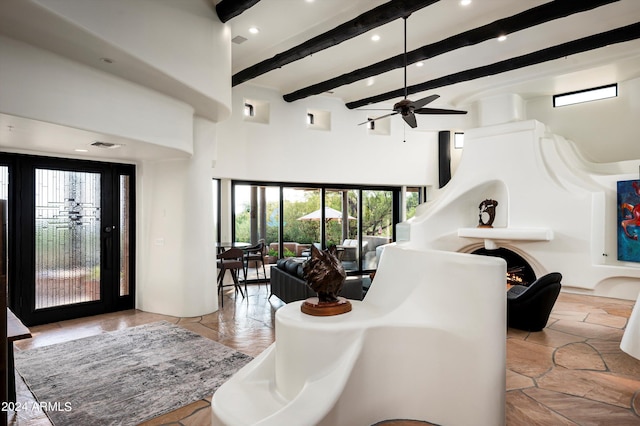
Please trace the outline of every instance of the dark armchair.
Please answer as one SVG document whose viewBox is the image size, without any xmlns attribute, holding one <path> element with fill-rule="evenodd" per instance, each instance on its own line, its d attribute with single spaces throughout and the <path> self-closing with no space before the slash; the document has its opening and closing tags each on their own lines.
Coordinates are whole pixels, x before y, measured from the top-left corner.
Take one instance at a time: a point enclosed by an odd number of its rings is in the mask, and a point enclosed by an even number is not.
<svg viewBox="0 0 640 426">
<path fill-rule="evenodd" d="M 517 285 L 508 290 L 507 295 L 507 323 L 508 327 L 529 331 L 541 331 L 546 325 L 551 311 L 560 292 L 562 275 L 556 272 L 553 272 L 539 278 L 528 286 Z"/>
</svg>

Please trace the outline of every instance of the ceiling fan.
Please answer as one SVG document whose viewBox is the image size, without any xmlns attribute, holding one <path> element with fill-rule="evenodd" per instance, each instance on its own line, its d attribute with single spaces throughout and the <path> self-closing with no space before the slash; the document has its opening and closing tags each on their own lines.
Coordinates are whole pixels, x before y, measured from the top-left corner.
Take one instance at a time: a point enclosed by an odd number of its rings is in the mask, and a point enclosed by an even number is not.
<svg viewBox="0 0 640 426">
<path fill-rule="evenodd" d="M 395 115 L 400 114 L 406 123 L 412 128 L 417 128 L 417 123 L 415 114 L 466 114 L 468 111 L 434 108 L 427 108 L 424 106 L 438 99 L 439 95 L 431 95 L 416 101 L 412 101 L 408 99 L 407 75 L 407 20 L 408 16 L 404 16 L 404 98 L 395 104 L 392 108 L 393 112 L 374 118 L 368 118 L 366 122 L 359 123 L 359 125 L 366 124 L 384 118 Z"/>
</svg>

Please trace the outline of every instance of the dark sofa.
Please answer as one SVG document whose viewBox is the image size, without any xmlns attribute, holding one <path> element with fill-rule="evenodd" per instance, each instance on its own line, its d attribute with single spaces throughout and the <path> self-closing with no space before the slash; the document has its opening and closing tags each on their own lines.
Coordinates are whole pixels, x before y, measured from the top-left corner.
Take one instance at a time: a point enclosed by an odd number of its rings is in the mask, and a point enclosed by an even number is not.
<svg viewBox="0 0 640 426">
<path fill-rule="evenodd" d="M 303 264 L 303 260 L 292 258 L 284 258 L 278 260 L 275 266 L 272 265 L 270 283 L 271 281 L 271 295 L 274 295 L 286 303 L 299 300 L 304 300 L 308 298 L 317 296 L 317 293 L 312 290 L 306 283 L 304 279 Z M 348 277 L 338 295 L 349 299 L 358 300 L 362 300 L 364 296 L 363 283 L 361 279 L 357 277 Z"/>
</svg>

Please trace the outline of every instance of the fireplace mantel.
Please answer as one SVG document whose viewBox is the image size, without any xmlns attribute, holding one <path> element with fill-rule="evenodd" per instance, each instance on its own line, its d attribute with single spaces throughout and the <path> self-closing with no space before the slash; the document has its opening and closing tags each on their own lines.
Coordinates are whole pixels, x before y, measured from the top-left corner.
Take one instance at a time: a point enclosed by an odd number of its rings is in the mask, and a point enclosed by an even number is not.
<svg viewBox="0 0 640 426">
<path fill-rule="evenodd" d="M 516 228 L 512 227 L 496 228 L 458 228 L 458 237 L 483 239 L 486 249 L 491 250 L 497 248 L 496 240 L 505 241 L 552 241 L 554 236 L 553 230 L 548 228 Z"/>
</svg>

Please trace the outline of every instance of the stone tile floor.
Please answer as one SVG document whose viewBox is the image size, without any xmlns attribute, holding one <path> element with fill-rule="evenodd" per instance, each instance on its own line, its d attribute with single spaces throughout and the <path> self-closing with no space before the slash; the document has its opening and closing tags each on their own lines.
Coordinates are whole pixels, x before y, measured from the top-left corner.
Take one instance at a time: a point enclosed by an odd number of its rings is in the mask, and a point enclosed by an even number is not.
<svg viewBox="0 0 640 426">
<path fill-rule="evenodd" d="M 634 302 L 622 300 L 561 293 L 547 326 L 542 332 L 527 332 L 509 329 L 507 335 L 506 425 L 640 425 L 640 362 L 619 350 L 619 343 Z M 16 343 L 17 350 L 47 345 L 161 320 L 167 320 L 255 357 L 274 341 L 274 312 L 283 305 L 276 297 L 269 298 L 268 285 L 249 285 L 249 295 L 244 299 L 239 296 L 235 298 L 232 289 L 225 293 L 224 309 L 212 314 L 194 318 L 179 318 L 153 314 L 134 310 L 33 327 L 33 338 Z M 145 423 L 144 426 L 161 425 L 201 426 L 210 424 L 210 397 Z M 9 414 L 9 425 L 51 425 L 43 412 L 23 412 Z M 33 396 L 18 377 L 18 401 L 33 401 Z M 424 422 L 395 421 L 382 423 L 387 425 L 406 426 Z"/>
</svg>

